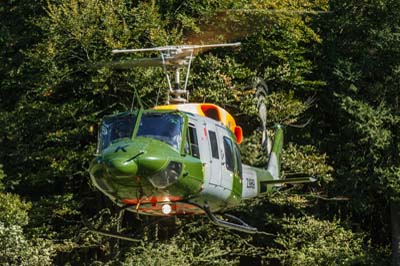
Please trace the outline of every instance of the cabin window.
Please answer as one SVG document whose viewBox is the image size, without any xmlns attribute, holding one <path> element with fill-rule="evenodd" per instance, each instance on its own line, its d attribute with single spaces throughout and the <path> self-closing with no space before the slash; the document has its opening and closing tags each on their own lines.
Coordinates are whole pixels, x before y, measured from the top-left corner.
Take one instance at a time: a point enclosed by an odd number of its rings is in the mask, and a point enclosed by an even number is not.
<svg viewBox="0 0 400 266">
<path fill-rule="evenodd" d="M 240 177 L 241 179 L 242 177 L 242 168 L 241 157 L 239 148 L 237 144 L 236 143 L 234 147 L 235 151 L 235 155 L 237 168 L 238 174 Z"/>
<path fill-rule="evenodd" d="M 199 151 L 198 140 L 195 126 L 190 124 L 188 128 L 188 133 L 189 138 L 188 143 L 190 143 L 191 154 L 193 157 L 200 158 Z"/>
<path fill-rule="evenodd" d="M 217 140 L 216 133 L 213 131 L 208 131 L 209 133 L 210 142 L 212 154 L 213 159 L 214 158 L 219 159 L 218 143 Z"/>
<path fill-rule="evenodd" d="M 231 139 L 230 139 L 227 137 L 223 137 L 224 147 L 225 153 L 226 167 L 228 170 L 233 172 L 234 170 L 235 163 L 234 158 L 232 143 Z"/>
</svg>

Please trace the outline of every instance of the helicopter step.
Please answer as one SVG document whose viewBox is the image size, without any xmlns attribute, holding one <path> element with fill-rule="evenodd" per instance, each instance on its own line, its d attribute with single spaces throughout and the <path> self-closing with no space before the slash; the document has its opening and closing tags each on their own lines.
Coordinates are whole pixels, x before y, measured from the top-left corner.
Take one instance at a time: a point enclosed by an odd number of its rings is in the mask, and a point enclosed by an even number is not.
<svg viewBox="0 0 400 266">
<path fill-rule="evenodd" d="M 236 217 L 232 215 L 225 214 L 225 216 L 229 218 L 238 222 L 239 223 L 234 223 L 219 219 L 213 214 L 209 208 L 208 204 L 205 204 L 203 208 L 203 209 L 210 220 L 215 224 L 219 226 L 234 230 L 243 232 L 245 233 L 254 234 L 259 232 L 258 229 L 249 225 L 237 217 Z"/>
</svg>

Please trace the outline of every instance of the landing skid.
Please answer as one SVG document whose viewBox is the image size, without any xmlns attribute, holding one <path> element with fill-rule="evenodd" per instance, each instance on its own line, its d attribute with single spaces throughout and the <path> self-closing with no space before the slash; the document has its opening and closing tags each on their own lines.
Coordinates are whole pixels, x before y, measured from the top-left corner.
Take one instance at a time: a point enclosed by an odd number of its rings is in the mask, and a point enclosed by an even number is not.
<svg viewBox="0 0 400 266">
<path fill-rule="evenodd" d="M 234 222 L 230 222 L 225 220 L 220 219 L 212 213 L 207 203 L 203 206 L 199 204 L 187 201 L 181 201 L 194 206 L 202 209 L 213 224 L 232 230 L 238 231 L 250 234 L 261 234 L 270 235 L 270 234 L 263 232 L 258 231 L 258 229 L 249 225 L 239 218 L 228 214 L 223 215 Z M 89 231 L 97 234 L 105 236 L 133 242 L 139 242 L 140 240 L 128 235 L 124 235 L 120 233 L 98 229 L 95 228 L 87 219 L 83 219 L 83 224 L 87 227 Z M 127 207 L 131 207 L 134 205 L 124 206 L 123 210 Z"/>
<path fill-rule="evenodd" d="M 114 238 L 133 242 L 140 242 L 141 240 L 134 237 L 137 237 L 137 235 L 125 235 L 118 232 L 111 231 L 99 229 L 96 229 L 86 218 L 82 217 L 82 222 L 84 225 L 90 232 L 95 233 L 100 235 Z M 167 217 L 163 217 L 159 218 L 156 222 L 163 220 L 167 218 L 172 218 L 169 216 Z M 144 226 L 148 226 L 154 224 L 155 222 L 151 222 Z M 125 207 L 121 210 L 123 211 L 126 207 Z"/>
<path fill-rule="evenodd" d="M 138 239 L 136 239 L 131 236 L 125 235 L 115 232 L 97 229 L 88 221 L 85 219 L 83 219 L 83 224 L 87 227 L 89 231 L 100 235 L 110 237 L 119 239 L 134 242 L 140 242 L 140 240 Z"/>
</svg>

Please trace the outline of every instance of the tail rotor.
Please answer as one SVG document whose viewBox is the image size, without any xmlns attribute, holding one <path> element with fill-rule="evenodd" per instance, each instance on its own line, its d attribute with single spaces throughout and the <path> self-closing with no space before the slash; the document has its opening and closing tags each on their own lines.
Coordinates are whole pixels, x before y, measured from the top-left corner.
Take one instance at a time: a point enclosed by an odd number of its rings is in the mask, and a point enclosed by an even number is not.
<svg viewBox="0 0 400 266">
<path fill-rule="evenodd" d="M 267 130 L 267 114 L 266 99 L 268 91 L 268 88 L 266 84 L 262 78 L 256 77 L 253 83 L 253 86 L 256 90 L 257 107 L 258 113 L 259 118 L 261 122 L 262 140 L 262 147 L 267 149 L 267 153 L 269 154 L 270 153 L 272 148 L 271 141 L 268 135 Z"/>
</svg>

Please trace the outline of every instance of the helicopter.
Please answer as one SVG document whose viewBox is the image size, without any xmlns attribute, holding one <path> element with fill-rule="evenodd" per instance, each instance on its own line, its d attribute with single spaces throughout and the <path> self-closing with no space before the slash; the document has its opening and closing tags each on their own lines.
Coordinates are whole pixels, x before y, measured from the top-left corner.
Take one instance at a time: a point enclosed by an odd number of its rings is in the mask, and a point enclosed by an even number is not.
<svg viewBox="0 0 400 266">
<path fill-rule="evenodd" d="M 239 205 L 242 200 L 256 197 L 279 188 L 286 183 L 299 183 L 316 181 L 310 177 L 281 178 L 281 157 L 284 137 L 283 128 L 279 123 L 275 128 L 273 144 L 268 136 L 266 126 L 265 83 L 260 80 L 256 94 L 258 111 L 262 126 L 262 142 L 268 153 L 269 160 L 265 168 L 258 168 L 242 163 L 239 146 L 243 139 L 243 131 L 229 112 L 217 105 L 210 103 L 189 103 L 187 87 L 191 63 L 196 52 L 219 47 L 237 47 L 241 43 L 227 43 L 222 44 L 165 46 L 152 48 L 113 50 L 113 53 L 159 52 L 160 56 L 155 58 L 146 58 L 112 63 L 110 67 L 121 68 L 142 67 L 163 67 L 168 83 L 169 95 L 166 105 L 159 105 L 149 109 L 143 108 L 106 116 L 101 121 L 98 134 L 97 154 L 90 164 L 89 171 L 92 184 L 113 202 L 124 209 L 142 215 L 164 217 L 182 215 L 206 215 L 214 224 L 230 229 L 252 234 L 260 232 L 237 217 L 227 214 L 228 220 L 219 218 L 215 213 L 222 213 Z M 127 240 L 133 239 L 120 234 L 96 229 L 88 225 L 89 230 L 99 234 Z M 181 88 L 180 71 L 186 67 L 186 75 L 183 88 Z M 171 83 L 170 73 L 174 74 L 174 87 Z"/>
</svg>

